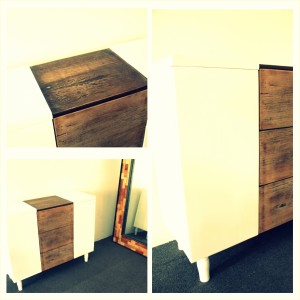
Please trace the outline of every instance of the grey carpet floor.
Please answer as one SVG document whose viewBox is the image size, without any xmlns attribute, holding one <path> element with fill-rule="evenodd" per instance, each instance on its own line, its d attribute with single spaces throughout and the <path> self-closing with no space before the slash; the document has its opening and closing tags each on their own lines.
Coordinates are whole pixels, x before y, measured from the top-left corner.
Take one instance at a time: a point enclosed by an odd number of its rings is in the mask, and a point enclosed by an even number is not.
<svg viewBox="0 0 300 300">
<path fill-rule="evenodd" d="M 293 223 L 289 222 L 276 228 L 259 235 L 242 243 L 220 252 L 210 257 L 211 277 L 209 283 L 200 283 L 196 264 L 191 264 L 183 251 L 179 251 L 176 240 L 152 249 L 152 288 L 154 293 L 293 293 Z"/>
<path fill-rule="evenodd" d="M 95 248 L 94 252 L 90 253 L 88 263 L 85 263 L 83 257 L 81 257 L 33 276 L 27 279 L 23 280 L 23 289 L 20 293 L 147 293 L 147 258 L 136 253 L 112 241 L 112 237 L 95 242 Z M 16 284 L 15 285 L 7 275 L 7 293 L 13 293 L 18 292 Z"/>
</svg>

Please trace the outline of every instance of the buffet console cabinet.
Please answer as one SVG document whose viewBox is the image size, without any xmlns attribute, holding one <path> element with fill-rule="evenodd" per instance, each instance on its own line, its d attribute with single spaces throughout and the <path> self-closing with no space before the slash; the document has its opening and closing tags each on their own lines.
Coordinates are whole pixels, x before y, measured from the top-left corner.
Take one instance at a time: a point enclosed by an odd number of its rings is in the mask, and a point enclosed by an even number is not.
<svg viewBox="0 0 300 300">
<path fill-rule="evenodd" d="M 52 196 L 23 201 L 8 206 L 8 232 L 9 272 L 10 278 L 18 285 L 18 289 L 22 291 L 22 280 L 41 272 L 49 269 L 83 255 L 86 262 L 88 261 L 88 254 L 94 250 L 95 207 L 95 197 L 91 195 L 82 193 L 69 193 L 63 196 Z"/>
<path fill-rule="evenodd" d="M 175 89 L 176 117 L 178 137 L 171 153 L 177 153 L 170 158 L 158 151 L 156 156 L 160 159 L 157 166 L 159 199 L 165 221 L 178 243 L 179 249 L 184 250 L 191 263 L 197 263 L 201 282 L 209 281 L 209 256 L 228 248 L 293 219 L 293 67 L 269 65 L 260 65 L 258 69 L 221 68 L 176 66 L 171 68 Z M 167 176 L 172 168 L 172 180 Z"/>
</svg>

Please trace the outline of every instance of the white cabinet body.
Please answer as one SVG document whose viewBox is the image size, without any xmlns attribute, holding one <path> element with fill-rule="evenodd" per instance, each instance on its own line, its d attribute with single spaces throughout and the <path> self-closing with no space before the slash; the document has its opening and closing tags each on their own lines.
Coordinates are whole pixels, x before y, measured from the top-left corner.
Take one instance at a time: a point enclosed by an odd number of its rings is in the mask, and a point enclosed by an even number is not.
<svg viewBox="0 0 300 300">
<path fill-rule="evenodd" d="M 39 243 L 36 210 L 31 206 L 23 202 L 13 203 L 8 209 L 7 222 L 8 255 L 9 253 L 8 269 L 9 267 L 8 273 L 13 282 L 17 282 L 34 275 L 42 271 L 41 267 Z"/>
<path fill-rule="evenodd" d="M 95 213 L 96 197 L 85 193 L 79 193 L 68 193 L 60 194 L 60 197 L 73 202 L 74 208 L 74 259 L 84 254 L 94 251 L 94 244 L 95 222 Z"/>
<path fill-rule="evenodd" d="M 17 282 L 20 291 L 22 288 L 21 281 L 42 271 L 41 252 L 39 241 L 39 234 L 37 216 L 37 210 L 30 205 L 24 202 L 17 202 L 8 207 L 7 233 L 8 245 L 8 252 L 9 260 L 8 273 L 13 282 Z M 96 197 L 89 194 L 73 192 L 60 195 L 60 197 L 72 202 L 74 211 L 73 218 L 73 248 L 74 258 L 84 255 L 85 262 L 88 260 L 88 254 L 94 250 L 95 216 L 95 207 Z"/>
<path fill-rule="evenodd" d="M 154 87 L 152 96 L 158 99 L 160 111 L 156 123 L 165 122 L 164 127 L 154 128 L 160 135 L 151 136 L 155 147 L 155 173 L 158 201 L 163 220 L 178 243 L 180 249 L 184 250 L 189 259 L 193 263 L 250 238 L 258 234 L 259 184 L 259 173 L 258 70 L 229 69 L 200 67 L 171 67 L 173 60 L 164 60 L 153 69 Z M 169 122 L 163 120 L 167 114 Z"/>
<path fill-rule="evenodd" d="M 180 67 L 174 68 L 175 74 L 176 96 L 180 153 L 180 167 L 182 171 L 183 193 L 183 198 L 177 201 L 184 201 L 179 206 L 184 206 L 186 217 L 186 238 L 176 234 L 179 242 L 192 263 L 252 237 L 258 234 L 259 180 L 259 169 L 258 70 L 248 70 L 208 68 L 188 68 Z"/>
</svg>

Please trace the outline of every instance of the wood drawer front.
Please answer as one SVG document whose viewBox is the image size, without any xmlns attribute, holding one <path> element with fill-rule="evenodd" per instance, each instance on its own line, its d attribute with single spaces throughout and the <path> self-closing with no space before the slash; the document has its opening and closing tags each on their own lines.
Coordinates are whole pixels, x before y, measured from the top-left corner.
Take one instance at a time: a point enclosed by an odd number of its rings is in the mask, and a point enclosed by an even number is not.
<svg viewBox="0 0 300 300">
<path fill-rule="evenodd" d="M 262 232 L 268 230 L 272 228 L 280 225 L 293 219 L 293 181 L 292 177 L 287 179 L 268 184 L 260 187 L 260 202 L 259 225 L 259 231 Z"/>
<path fill-rule="evenodd" d="M 66 226 L 52 230 L 44 232 L 40 234 L 39 233 L 40 248 L 40 252 L 43 253 L 60 247 L 67 244 L 73 243 L 73 224 Z"/>
<path fill-rule="evenodd" d="M 289 127 L 293 125 L 293 71 L 284 70 L 264 69 L 259 70 L 260 100 L 260 130 L 285 127 Z"/>
<path fill-rule="evenodd" d="M 41 254 L 41 258 L 42 268 L 43 271 L 51 268 L 73 259 L 74 255 L 73 254 L 73 243 L 71 243 L 58 248 L 57 248 Z"/>
<path fill-rule="evenodd" d="M 147 119 L 147 89 L 133 94 L 101 104 L 96 105 L 82 110 L 58 117 L 53 120 L 55 129 L 57 146 L 62 147 L 142 147 Z"/>
<path fill-rule="evenodd" d="M 39 235 L 40 234 L 47 231 L 73 224 L 73 204 L 68 204 L 70 205 L 66 205 L 49 209 L 42 210 L 37 212 L 38 226 Z"/>
<path fill-rule="evenodd" d="M 263 131 L 259 132 L 260 138 L 260 185 L 262 185 L 276 181 L 288 178 L 293 176 L 293 128 L 284 128 L 280 129 Z"/>
</svg>

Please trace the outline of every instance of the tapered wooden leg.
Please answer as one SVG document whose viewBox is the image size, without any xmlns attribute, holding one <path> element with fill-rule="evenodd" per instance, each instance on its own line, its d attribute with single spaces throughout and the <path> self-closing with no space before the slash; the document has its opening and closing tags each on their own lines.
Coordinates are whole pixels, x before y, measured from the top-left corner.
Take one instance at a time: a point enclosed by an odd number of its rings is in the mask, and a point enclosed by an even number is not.
<svg viewBox="0 0 300 300">
<path fill-rule="evenodd" d="M 17 281 L 17 283 L 18 291 L 22 291 L 22 281 L 20 280 L 21 281 Z"/>
<path fill-rule="evenodd" d="M 84 261 L 87 262 L 88 262 L 88 258 L 89 254 L 87 253 L 85 254 L 84 255 Z"/>
<path fill-rule="evenodd" d="M 202 282 L 208 282 L 210 278 L 210 270 L 209 258 L 207 257 L 205 258 L 203 258 L 198 261 L 197 260 L 197 264 L 200 280 Z"/>
</svg>

